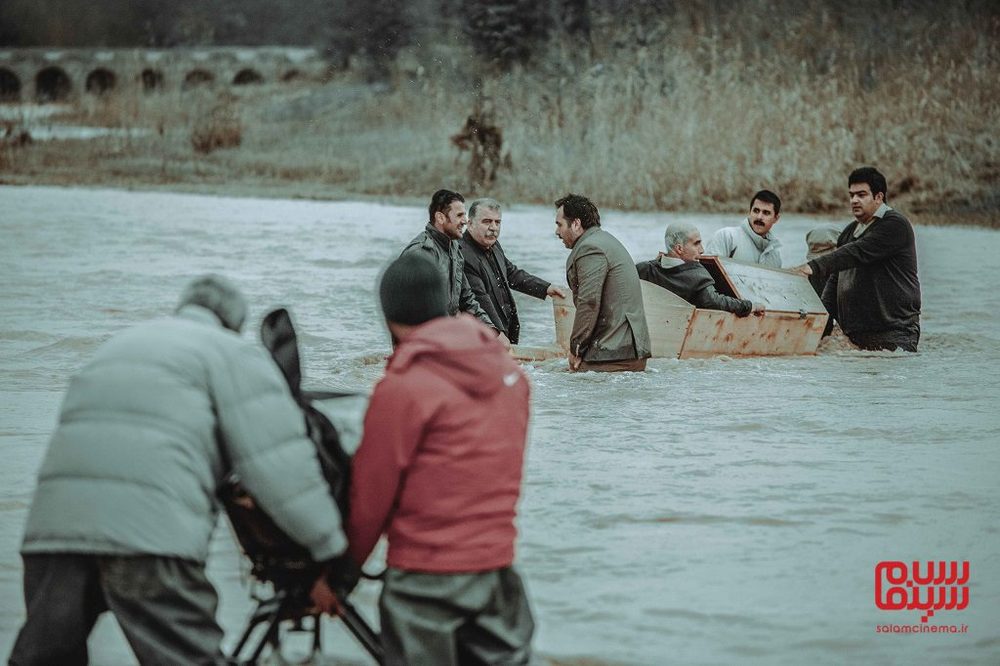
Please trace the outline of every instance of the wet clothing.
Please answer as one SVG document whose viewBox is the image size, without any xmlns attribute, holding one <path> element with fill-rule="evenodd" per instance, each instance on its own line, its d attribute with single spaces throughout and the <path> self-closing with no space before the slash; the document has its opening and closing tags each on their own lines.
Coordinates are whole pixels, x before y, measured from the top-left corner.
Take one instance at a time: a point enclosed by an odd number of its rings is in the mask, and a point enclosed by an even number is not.
<svg viewBox="0 0 1000 666">
<path fill-rule="evenodd" d="M 855 236 L 859 224 L 856 220 L 845 228 L 838 239 L 836 250 L 807 262 L 813 271 L 830 273 L 821 299 L 828 311 L 853 343 L 864 349 L 901 349 L 915 352 L 919 341 L 921 297 L 917 268 L 917 259 L 913 229 L 906 217 L 885 205 L 877 211 L 871 222 Z"/>
<path fill-rule="evenodd" d="M 523 584 L 515 569 L 509 567 L 487 572 L 449 575 L 416 573 L 390 568 L 385 573 L 383 593 L 380 600 L 381 639 L 385 649 L 387 666 L 405 666 L 413 664 L 433 664 L 437 666 L 503 665 L 507 666 L 528 665 L 532 659 L 530 646 L 534 624 Z"/>
<path fill-rule="evenodd" d="M 751 312 L 753 305 L 749 300 L 735 298 L 718 292 L 714 280 L 706 268 L 696 261 L 686 262 L 680 260 L 664 261 L 672 257 L 661 258 L 639 263 L 636 267 L 640 278 L 668 290 L 684 299 L 696 307 L 731 312 L 741 317 L 747 316 Z"/>
<path fill-rule="evenodd" d="M 223 632 L 216 621 L 217 597 L 200 564 L 171 557 L 64 554 L 24 555 L 24 596 L 30 620 L 20 632 L 10 657 L 10 666 L 49 665 L 82 666 L 88 663 L 87 639 L 99 615 L 108 609 L 114 613 L 127 641 L 141 664 L 228 664 L 220 650 Z"/>
<path fill-rule="evenodd" d="M 649 358 L 651 354 L 651 345 L 645 316 L 639 279 L 633 260 L 622 244 L 613 236 L 597 225 L 586 230 L 575 242 L 566 263 L 567 281 L 573 293 L 576 313 L 570 339 L 570 352 L 589 363 L 600 363 Z"/>
<path fill-rule="evenodd" d="M 353 460 L 349 528 L 350 552 L 356 561 L 363 564 L 383 532 L 388 536 L 387 573 L 381 601 L 383 640 L 389 664 L 451 664 L 467 652 L 494 656 L 460 663 L 520 663 L 530 644 L 531 622 L 522 598 L 504 593 L 503 573 L 514 561 L 516 503 L 520 493 L 529 411 L 529 386 L 525 374 L 494 336 L 467 315 L 437 318 L 415 328 L 400 340 L 387 365 L 385 377 L 376 385 L 365 417 L 363 438 Z"/>
<path fill-rule="evenodd" d="M 464 260 L 464 270 L 472 290 L 481 306 L 488 314 L 493 326 L 508 337 L 511 343 L 516 344 L 519 340 L 520 324 L 514 299 L 511 290 L 515 290 L 533 297 L 544 300 L 550 283 L 520 269 L 508 260 L 498 241 L 489 249 L 484 249 L 466 232 L 460 242 L 460 247 Z"/>
<path fill-rule="evenodd" d="M 781 268 L 782 262 L 780 250 L 781 244 L 773 232 L 769 231 L 766 236 L 762 237 L 755 232 L 747 219 L 741 225 L 723 228 L 717 231 L 705 245 L 704 254 L 734 259 L 741 262 L 758 264 L 777 268 Z"/>
<path fill-rule="evenodd" d="M 454 241 L 428 223 L 423 232 L 414 237 L 400 255 L 410 252 L 425 252 L 433 261 L 445 277 L 448 288 L 448 313 L 455 316 L 458 312 L 465 312 L 475 317 L 491 328 L 495 328 L 490 317 L 480 304 L 472 290 L 464 269 L 464 261 L 458 241 Z"/>
<path fill-rule="evenodd" d="M 18 641 L 18 663 L 66 663 L 85 658 L 86 637 L 100 611 L 111 609 L 143 663 L 209 663 L 216 658 L 222 633 L 214 623 L 216 594 L 204 577 L 204 565 L 218 512 L 216 491 L 230 464 L 256 502 L 285 532 L 308 549 L 316 560 L 328 560 L 346 549 L 339 513 L 320 470 L 314 444 L 307 438 L 304 418 L 277 366 L 262 348 L 227 330 L 210 310 L 189 304 L 175 316 L 144 323 L 118 334 L 99 348 L 93 359 L 72 379 L 62 405 L 59 422 L 41 467 L 23 541 L 27 618 Z M 46 658 L 47 650 L 63 650 L 67 661 Z M 66 645 L 38 645 L 38 635 Z"/>
</svg>

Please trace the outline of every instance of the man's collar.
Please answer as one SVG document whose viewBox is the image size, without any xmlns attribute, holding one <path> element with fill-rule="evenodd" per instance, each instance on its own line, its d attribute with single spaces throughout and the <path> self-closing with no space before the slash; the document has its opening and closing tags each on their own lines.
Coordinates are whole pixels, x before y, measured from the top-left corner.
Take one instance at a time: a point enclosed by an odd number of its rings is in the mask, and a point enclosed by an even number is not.
<svg viewBox="0 0 1000 666">
<path fill-rule="evenodd" d="M 435 240 L 440 245 L 447 250 L 452 239 L 439 230 L 430 223 L 428 223 L 426 229 L 431 238 Z"/>
<path fill-rule="evenodd" d="M 659 257 L 659 263 L 661 267 L 666 268 L 670 268 L 678 266 L 687 262 L 679 258 L 671 256 L 668 254 L 663 254 L 661 253 Z"/>
</svg>

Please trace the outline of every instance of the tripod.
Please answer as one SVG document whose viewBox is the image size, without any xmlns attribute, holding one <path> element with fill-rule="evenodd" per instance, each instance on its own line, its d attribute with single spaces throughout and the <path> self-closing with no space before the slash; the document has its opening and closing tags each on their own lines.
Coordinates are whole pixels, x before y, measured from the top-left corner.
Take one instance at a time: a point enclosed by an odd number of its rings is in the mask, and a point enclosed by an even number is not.
<svg viewBox="0 0 1000 666">
<path fill-rule="evenodd" d="M 302 629 L 302 620 L 306 617 L 313 617 L 313 652 L 321 649 L 320 616 L 303 610 L 309 607 L 308 596 L 303 589 L 286 589 L 278 589 L 274 595 L 265 599 L 259 599 L 246 628 L 231 655 L 231 659 L 237 664 L 257 664 L 265 647 L 269 646 L 275 651 L 280 648 L 280 626 L 283 621 L 292 620 L 296 628 Z M 340 600 L 341 612 L 338 616 L 348 630 L 379 665 L 383 662 L 383 653 L 377 634 L 347 600 Z M 267 627 L 256 642 L 251 642 L 251 637 L 260 625 Z M 249 651 L 249 659 L 242 659 L 241 655 Z"/>
</svg>

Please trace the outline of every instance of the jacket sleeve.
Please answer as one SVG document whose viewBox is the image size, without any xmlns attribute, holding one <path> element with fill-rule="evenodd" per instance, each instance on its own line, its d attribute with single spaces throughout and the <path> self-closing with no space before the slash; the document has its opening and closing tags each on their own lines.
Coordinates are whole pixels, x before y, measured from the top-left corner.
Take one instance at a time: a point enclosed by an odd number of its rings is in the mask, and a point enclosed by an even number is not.
<svg viewBox="0 0 1000 666">
<path fill-rule="evenodd" d="M 353 459 L 350 510 L 348 528 L 351 556 L 361 565 L 367 560 L 382 534 L 387 530 L 402 482 L 402 478 L 420 441 L 423 421 L 419 408 L 412 399 L 412 394 L 390 377 L 376 386 L 366 413 L 362 440 Z"/>
<path fill-rule="evenodd" d="M 514 290 L 544 300 L 546 297 L 546 293 L 551 283 L 535 276 L 517 267 L 508 259 L 504 255 L 505 266 L 507 273 L 509 286 Z"/>
<path fill-rule="evenodd" d="M 469 284 L 469 286 L 479 306 L 485 311 L 490 320 L 489 325 L 495 328 L 499 328 L 503 320 L 498 311 L 496 305 L 489 296 L 485 280 L 479 269 L 473 262 L 467 259 L 464 264 L 465 276 Z"/>
<path fill-rule="evenodd" d="M 891 216 L 873 223 L 873 226 L 857 239 L 843 244 L 837 249 L 808 262 L 812 269 L 834 273 L 850 268 L 881 261 L 898 253 L 908 247 L 913 241 L 913 232 L 908 222 L 900 216 Z"/>
<path fill-rule="evenodd" d="M 733 313 L 740 317 L 744 317 L 750 314 L 752 307 L 752 302 L 749 300 L 735 298 L 719 293 L 714 285 L 709 285 L 694 294 L 693 303 L 698 308 L 710 309 L 724 311 Z"/>
<path fill-rule="evenodd" d="M 839 280 L 839 273 L 836 272 L 829 274 L 821 296 L 821 300 L 829 315 L 832 320 L 839 320 L 837 301 L 837 295 Z"/>
<path fill-rule="evenodd" d="M 595 250 L 578 256 L 573 265 L 577 287 L 574 297 L 576 309 L 576 313 L 570 340 L 570 351 L 577 356 L 583 356 L 590 347 L 600 311 L 604 285 L 609 269 L 609 265 L 606 256 L 600 252 Z"/>
<path fill-rule="evenodd" d="M 463 259 L 462 264 L 459 268 L 461 271 L 461 288 L 459 304 L 459 310 L 465 312 L 474 316 L 487 326 L 497 330 L 489 315 L 483 308 L 473 292 L 468 278 L 465 272 L 465 263 Z"/>
<path fill-rule="evenodd" d="M 220 436 L 233 468 L 246 489 L 276 524 L 297 542 L 306 547 L 317 561 L 327 560 L 343 552 L 347 546 L 339 512 L 320 469 L 314 444 L 306 435 L 304 415 L 293 399 L 277 367 L 262 349 L 250 344 L 239 344 L 225 366 L 212 374 L 212 388 Z"/>
</svg>

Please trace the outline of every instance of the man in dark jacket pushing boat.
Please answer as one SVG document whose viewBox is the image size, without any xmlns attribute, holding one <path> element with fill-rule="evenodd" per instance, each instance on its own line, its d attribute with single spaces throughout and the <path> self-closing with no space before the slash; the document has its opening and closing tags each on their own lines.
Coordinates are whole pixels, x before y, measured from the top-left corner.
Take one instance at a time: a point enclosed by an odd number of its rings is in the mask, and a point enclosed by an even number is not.
<svg viewBox="0 0 1000 666">
<path fill-rule="evenodd" d="M 830 274 L 822 295 L 823 303 L 851 341 L 861 349 L 916 352 L 920 334 L 920 314 L 921 300 L 914 232 L 908 219 L 886 204 L 887 186 L 885 176 L 873 167 L 862 167 L 852 172 L 847 180 L 854 221 L 844 229 L 837 242 L 837 249 L 791 270 L 808 277 L 817 271 Z"/>
<path fill-rule="evenodd" d="M 667 253 L 661 252 L 656 259 L 635 264 L 640 278 L 667 289 L 699 308 L 727 311 L 743 317 L 752 313 L 763 314 L 764 306 L 756 306 L 749 300 L 735 298 L 718 292 L 714 280 L 706 268 L 699 263 L 698 258 L 704 253 L 700 231 L 689 223 L 673 223 L 666 228 L 664 239 Z"/>
</svg>

